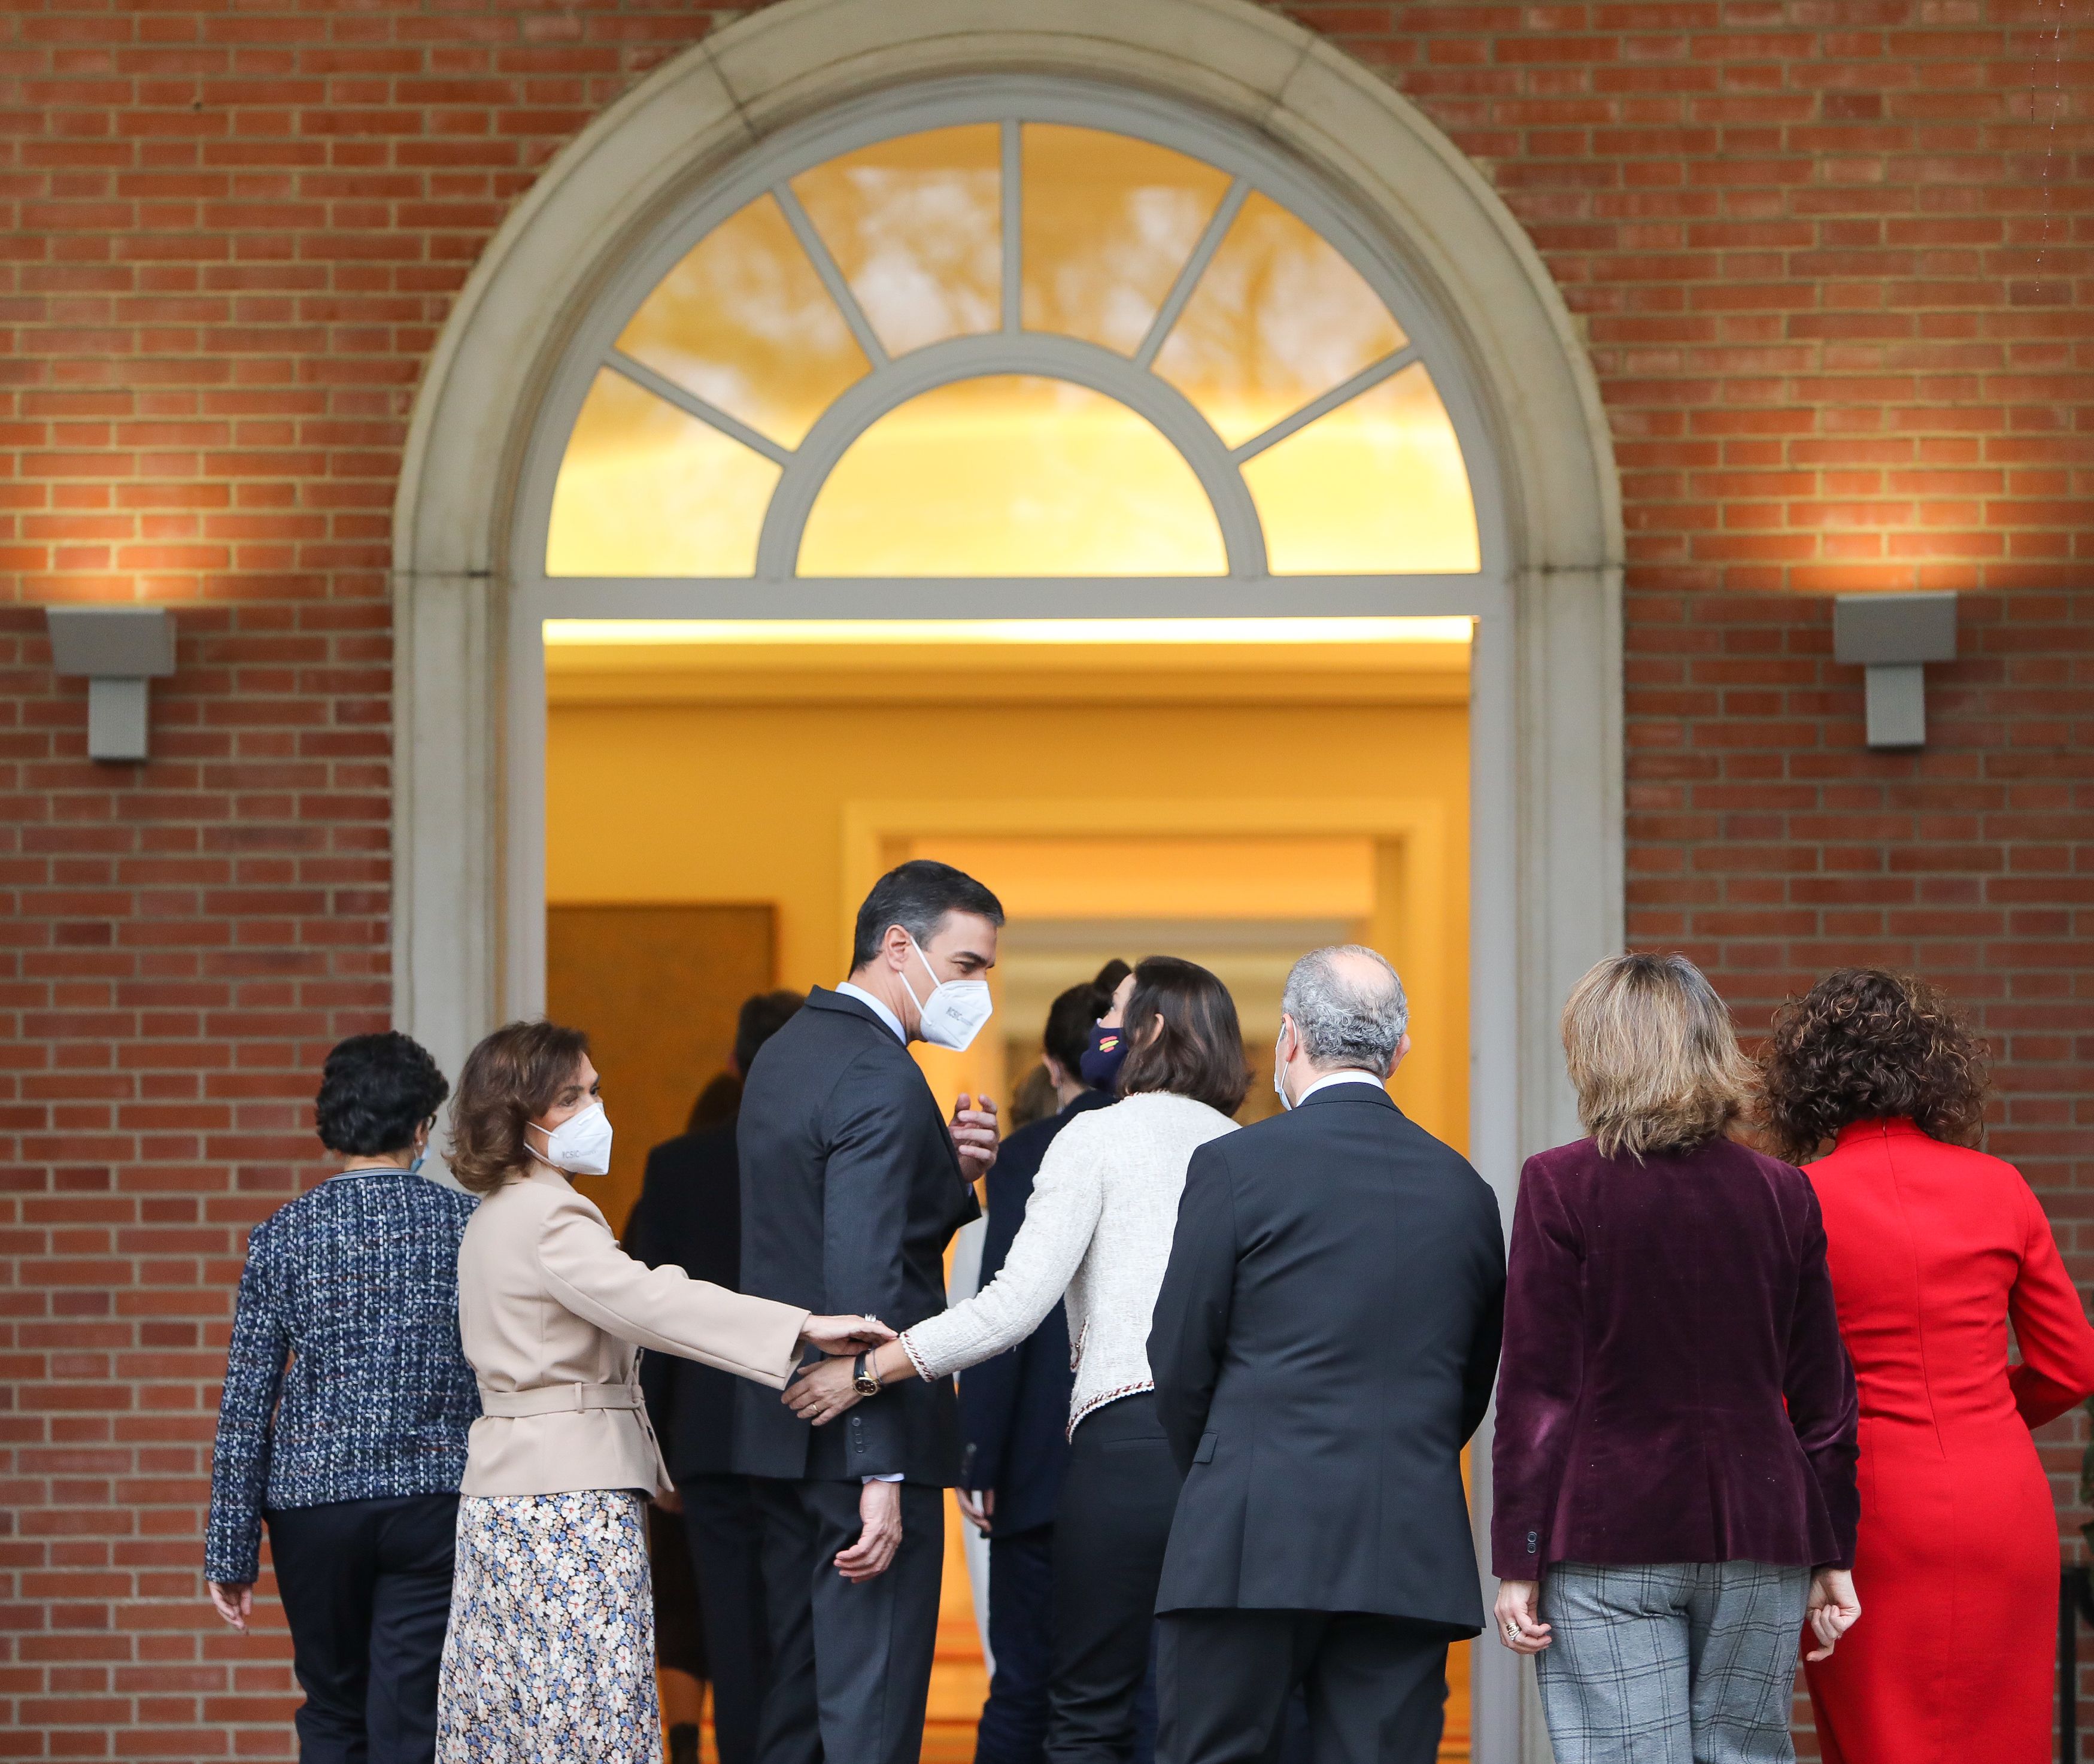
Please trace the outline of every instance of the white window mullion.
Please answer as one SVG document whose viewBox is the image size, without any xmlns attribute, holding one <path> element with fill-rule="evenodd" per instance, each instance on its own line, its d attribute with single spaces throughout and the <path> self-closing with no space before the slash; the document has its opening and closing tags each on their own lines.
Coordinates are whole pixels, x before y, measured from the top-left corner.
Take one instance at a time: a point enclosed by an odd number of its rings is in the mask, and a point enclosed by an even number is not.
<svg viewBox="0 0 2094 1764">
<path fill-rule="evenodd" d="M 1022 196 L 1021 124 L 1013 118 L 1001 123 L 1001 329 L 1010 335 L 1019 332 L 1022 325 Z"/>
<path fill-rule="evenodd" d="M 1418 359 L 1419 354 L 1414 345 L 1408 345 L 1374 363 L 1232 450 L 1231 457 L 1239 467 L 1280 441 L 1386 380 Z"/>
<path fill-rule="evenodd" d="M 1251 191 L 1248 180 L 1240 176 L 1231 185 L 1153 320 L 1149 331 L 1133 357 L 1134 365 L 1145 370 L 1149 367 Z"/>
<path fill-rule="evenodd" d="M 791 460 L 791 450 L 615 347 L 605 358 L 608 367 L 689 415 L 782 466 Z"/>
<path fill-rule="evenodd" d="M 781 181 L 771 190 L 815 272 L 841 311 L 854 336 L 875 370 L 886 365 L 889 357 L 838 265 L 788 183 Z"/>
</svg>

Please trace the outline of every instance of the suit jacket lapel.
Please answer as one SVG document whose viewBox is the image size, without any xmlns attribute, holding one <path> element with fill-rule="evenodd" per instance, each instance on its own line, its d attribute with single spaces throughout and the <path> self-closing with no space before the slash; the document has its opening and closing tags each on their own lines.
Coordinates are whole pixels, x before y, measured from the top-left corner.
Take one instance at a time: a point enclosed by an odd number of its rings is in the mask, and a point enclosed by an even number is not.
<svg viewBox="0 0 2094 1764">
<path fill-rule="evenodd" d="M 941 1147 L 954 1178 L 971 1195 L 973 1185 L 968 1181 L 934 1093 L 905 1045 L 900 1049 L 917 1072 L 923 1101 L 930 1116 L 934 1139 Z M 893 1029 L 860 1000 L 817 986 L 810 992 L 809 1004 L 812 1006 L 836 1011 L 858 1018 L 891 1043 L 895 1039 Z"/>
<path fill-rule="evenodd" d="M 948 1124 L 942 1114 L 934 1093 L 931 1092 L 927 1078 L 924 1081 L 924 1093 L 933 1122 L 935 1136 L 944 1149 L 954 1176 L 964 1188 L 971 1191 L 972 1184 L 968 1181 L 951 1136 Z"/>
</svg>

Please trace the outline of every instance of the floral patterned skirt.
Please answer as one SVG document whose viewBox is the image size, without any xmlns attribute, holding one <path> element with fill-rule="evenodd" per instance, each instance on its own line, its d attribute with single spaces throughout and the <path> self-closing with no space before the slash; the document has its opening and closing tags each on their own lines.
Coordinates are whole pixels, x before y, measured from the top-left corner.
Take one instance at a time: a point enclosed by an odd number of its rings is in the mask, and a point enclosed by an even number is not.
<svg viewBox="0 0 2094 1764">
<path fill-rule="evenodd" d="M 652 1593 L 640 1497 L 622 1490 L 597 1490 L 529 1497 L 463 1497 L 459 1505 L 453 1598 L 439 1680 L 437 1757 L 441 1764 L 661 1764 Z"/>
</svg>

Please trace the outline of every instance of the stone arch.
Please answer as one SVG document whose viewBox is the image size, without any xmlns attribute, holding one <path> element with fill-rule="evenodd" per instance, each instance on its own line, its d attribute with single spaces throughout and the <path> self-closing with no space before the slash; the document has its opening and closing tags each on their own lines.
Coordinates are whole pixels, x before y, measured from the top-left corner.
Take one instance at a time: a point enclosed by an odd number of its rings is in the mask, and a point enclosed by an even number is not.
<svg viewBox="0 0 2094 1764">
<path fill-rule="evenodd" d="M 1240 0 L 783 0 L 717 33 L 641 80 L 551 162 L 482 254 L 437 341 L 415 404 L 396 505 L 395 1017 L 452 1065 L 492 1023 L 531 1004 L 506 956 L 520 917 L 542 907 L 516 888 L 509 862 L 510 642 L 505 581 L 514 491 L 538 403 L 568 337 L 638 237 L 757 143 L 821 112 L 925 79 L 991 72 L 1076 76 L 1159 95 L 1254 129 L 1293 156 L 1394 250 L 1455 334 L 1487 409 L 1511 555 L 1502 630 L 1480 630 L 1476 653 L 1472 990 L 1474 1158 L 1508 1200 L 1520 1154 L 1578 1132 L 1554 1046 L 1554 1014 L 1572 979 L 1622 940 L 1620 502 L 1604 410 L 1570 315 L 1532 244 L 1475 167 L 1419 110 L 1382 80 L 1298 24 Z M 1482 1649 L 1476 1691 L 1478 1757 L 1505 1764 L 1519 1753 L 1517 1679 Z"/>
</svg>

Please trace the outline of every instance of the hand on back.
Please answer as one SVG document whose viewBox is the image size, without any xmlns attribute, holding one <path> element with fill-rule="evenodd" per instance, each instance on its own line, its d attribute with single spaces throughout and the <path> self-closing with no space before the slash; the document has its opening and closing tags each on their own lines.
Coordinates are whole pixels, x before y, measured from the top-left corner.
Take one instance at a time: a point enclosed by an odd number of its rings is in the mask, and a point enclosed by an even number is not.
<svg viewBox="0 0 2094 1764">
<path fill-rule="evenodd" d="M 782 1400 L 797 1417 L 819 1427 L 838 1417 L 862 1399 L 855 1384 L 855 1355 L 832 1357 L 802 1369 L 786 1387 Z"/>
<path fill-rule="evenodd" d="M 875 1319 L 858 1315 L 810 1315 L 802 1331 L 801 1342 L 830 1355 L 847 1355 L 871 1349 L 894 1339 L 896 1332 Z"/>
</svg>

